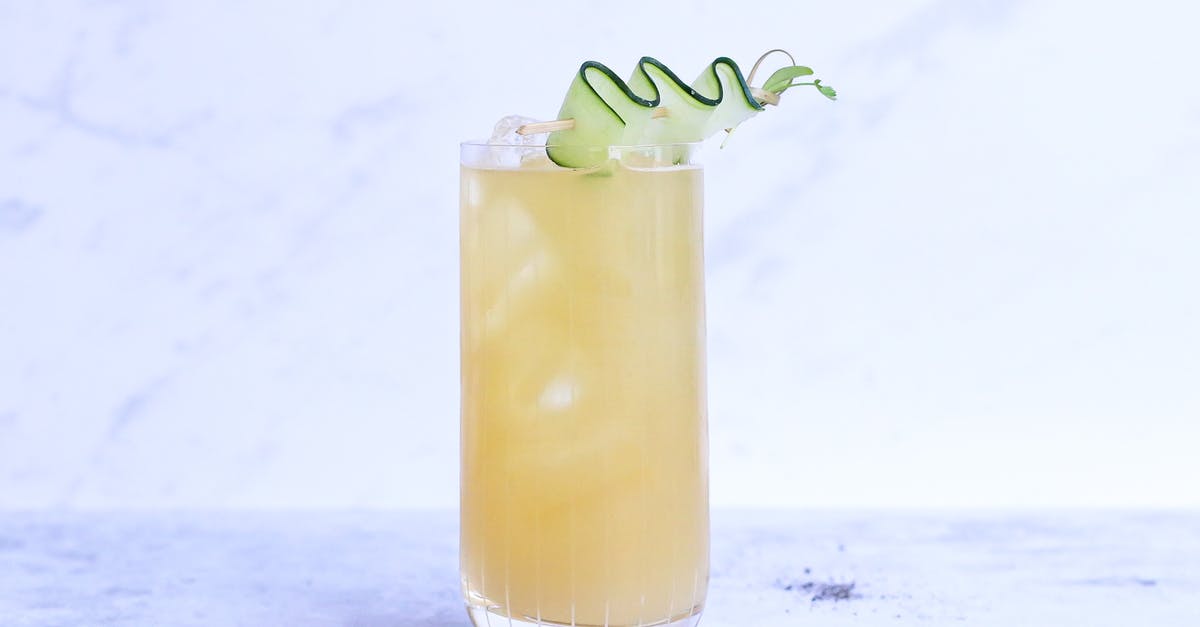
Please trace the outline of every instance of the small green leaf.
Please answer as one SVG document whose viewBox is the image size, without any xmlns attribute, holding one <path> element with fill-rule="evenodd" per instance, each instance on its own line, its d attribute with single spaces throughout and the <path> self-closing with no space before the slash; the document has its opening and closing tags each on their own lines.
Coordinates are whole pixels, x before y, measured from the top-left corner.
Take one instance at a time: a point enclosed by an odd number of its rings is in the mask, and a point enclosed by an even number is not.
<svg viewBox="0 0 1200 627">
<path fill-rule="evenodd" d="M 787 66 L 778 70 L 771 75 L 763 85 L 762 89 L 766 91 L 779 93 L 786 89 L 791 80 L 798 77 L 812 75 L 813 71 L 811 68 L 803 66 Z"/>
<path fill-rule="evenodd" d="M 820 92 L 824 96 L 831 100 L 837 100 L 837 93 L 835 89 L 829 86 L 822 85 L 820 80 L 816 79 L 813 83 Z"/>
</svg>

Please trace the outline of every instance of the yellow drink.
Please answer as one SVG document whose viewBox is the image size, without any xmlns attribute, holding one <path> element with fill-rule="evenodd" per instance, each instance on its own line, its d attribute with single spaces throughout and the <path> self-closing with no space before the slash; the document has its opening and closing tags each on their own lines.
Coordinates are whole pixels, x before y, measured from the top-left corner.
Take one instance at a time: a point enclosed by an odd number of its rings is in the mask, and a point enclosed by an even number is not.
<svg viewBox="0 0 1200 627">
<path fill-rule="evenodd" d="M 469 609 L 476 624 L 486 625 L 484 611 L 522 624 L 611 625 L 694 624 L 702 607 L 708 580 L 708 526 L 702 246 L 702 172 L 696 165 L 632 168 L 614 161 L 601 171 L 573 171 L 545 163 L 509 168 L 473 167 L 464 152 L 461 187 L 462 316 L 462 417 L 461 572 Z"/>
</svg>

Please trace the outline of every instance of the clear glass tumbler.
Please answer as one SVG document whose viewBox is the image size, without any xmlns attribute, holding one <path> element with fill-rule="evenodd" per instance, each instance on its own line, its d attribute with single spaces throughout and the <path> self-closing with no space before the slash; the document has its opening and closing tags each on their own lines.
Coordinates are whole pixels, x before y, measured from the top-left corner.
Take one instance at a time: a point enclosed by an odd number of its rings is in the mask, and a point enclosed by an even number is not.
<svg viewBox="0 0 1200 627">
<path fill-rule="evenodd" d="M 695 144 L 596 148 L 608 157 L 597 168 L 565 169 L 546 160 L 544 147 L 467 144 L 461 146 L 461 360 L 462 393 L 461 576 L 468 610 L 475 625 L 548 625 L 607 626 L 696 625 L 708 584 L 709 544 L 702 211 L 703 181 Z"/>
</svg>

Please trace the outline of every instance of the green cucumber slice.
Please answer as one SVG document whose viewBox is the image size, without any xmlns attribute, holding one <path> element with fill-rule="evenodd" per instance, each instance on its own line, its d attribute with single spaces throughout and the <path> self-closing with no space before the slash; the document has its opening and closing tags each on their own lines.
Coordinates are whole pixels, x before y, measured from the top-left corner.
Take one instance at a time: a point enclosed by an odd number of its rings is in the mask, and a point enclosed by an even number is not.
<svg viewBox="0 0 1200 627">
<path fill-rule="evenodd" d="M 701 141 L 721 130 L 735 126 L 764 109 L 751 93 L 749 86 L 735 62 L 725 56 L 714 60 L 691 85 L 685 83 L 662 63 L 651 57 L 642 57 L 628 82 L 623 81 L 611 70 L 599 62 L 590 61 L 583 64 L 570 85 L 557 119 L 574 119 L 574 128 L 550 133 L 546 154 L 560 166 L 575 168 L 593 167 L 608 159 L 608 145 L 637 145 Z M 655 119 L 654 109 L 664 107 L 669 115 Z"/>
</svg>

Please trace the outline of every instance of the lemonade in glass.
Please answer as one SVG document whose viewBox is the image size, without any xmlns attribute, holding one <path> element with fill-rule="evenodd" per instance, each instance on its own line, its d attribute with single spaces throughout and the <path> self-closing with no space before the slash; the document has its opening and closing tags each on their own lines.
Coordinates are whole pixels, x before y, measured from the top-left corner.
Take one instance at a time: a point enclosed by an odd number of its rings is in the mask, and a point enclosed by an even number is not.
<svg viewBox="0 0 1200 627">
<path fill-rule="evenodd" d="M 708 580 L 708 541 L 702 228 L 702 170 L 692 159 L 655 160 L 661 154 L 691 156 L 695 147 L 686 145 L 614 150 L 614 161 L 599 169 L 565 169 L 541 159 L 513 167 L 479 166 L 488 152 L 507 148 L 466 145 L 461 177 L 462 331 L 462 578 L 477 624 L 486 624 L 486 612 L 533 624 L 598 625 L 654 625 L 698 615 Z"/>
</svg>

